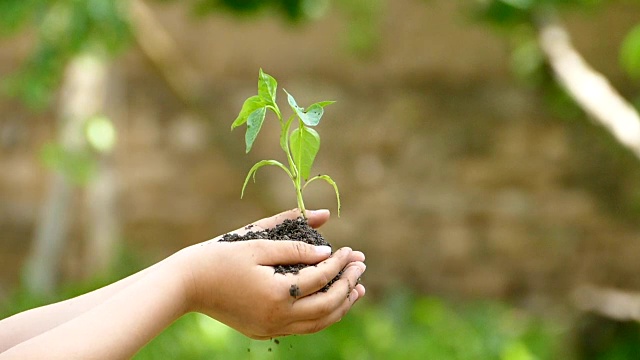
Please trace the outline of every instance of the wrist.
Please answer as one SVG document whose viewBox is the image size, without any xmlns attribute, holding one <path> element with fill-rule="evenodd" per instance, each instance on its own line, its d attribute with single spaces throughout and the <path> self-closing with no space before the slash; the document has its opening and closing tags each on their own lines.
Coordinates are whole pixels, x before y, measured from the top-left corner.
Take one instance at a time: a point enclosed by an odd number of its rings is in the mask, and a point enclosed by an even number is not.
<svg viewBox="0 0 640 360">
<path fill-rule="evenodd" d="M 168 264 L 171 268 L 171 272 L 175 277 L 180 285 L 181 301 L 183 302 L 184 313 L 200 311 L 202 307 L 201 300 L 203 296 L 199 288 L 200 279 L 197 259 L 198 251 L 192 246 L 181 250 L 170 257 Z"/>
<path fill-rule="evenodd" d="M 167 275 L 163 276 L 167 279 L 168 285 L 176 290 L 173 293 L 179 306 L 180 312 L 180 316 L 196 310 L 197 306 L 194 301 L 195 286 L 196 282 L 190 264 L 183 250 L 169 257 L 158 271 L 163 271 Z"/>
</svg>

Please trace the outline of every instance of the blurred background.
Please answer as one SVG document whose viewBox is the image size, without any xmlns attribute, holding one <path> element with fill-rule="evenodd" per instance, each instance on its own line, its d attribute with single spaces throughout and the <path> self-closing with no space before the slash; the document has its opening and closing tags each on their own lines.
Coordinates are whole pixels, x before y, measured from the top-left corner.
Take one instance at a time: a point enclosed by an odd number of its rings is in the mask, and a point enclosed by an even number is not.
<svg viewBox="0 0 640 360">
<path fill-rule="evenodd" d="M 341 322 L 318 334 L 281 339 L 278 343 L 252 341 L 208 318 L 189 314 L 138 353 L 137 359 L 279 358 L 366 359 L 640 359 L 640 189 L 640 26 L 640 4 L 636 1 L 574 0 L 340 0 L 203 0 L 181 1 L 123 0 L 1 0 L 0 17 L 0 317 L 85 292 L 136 271 L 184 247 L 295 206 L 295 196 L 283 172 L 263 169 L 240 201 L 240 190 L 245 174 L 256 160 L 280 157 L 277 125 L 267 120 L 251 154 L 245 154 L 243 131 L 228 131 L 245 98 L 255 94 L 259 67 L 272 75 L 304 105 L 333 99 L 318 130 L 323 140 L 314 171 L 330 174 L 340 187 L 344 207 L 338 220 L 331 186 L 311 186 L 305 194 L 308 208 L 330 208 L 335 216 L 320 230 L 335 247 L 350 246 L 367 254 L 367 297 Z"/>
</svg>

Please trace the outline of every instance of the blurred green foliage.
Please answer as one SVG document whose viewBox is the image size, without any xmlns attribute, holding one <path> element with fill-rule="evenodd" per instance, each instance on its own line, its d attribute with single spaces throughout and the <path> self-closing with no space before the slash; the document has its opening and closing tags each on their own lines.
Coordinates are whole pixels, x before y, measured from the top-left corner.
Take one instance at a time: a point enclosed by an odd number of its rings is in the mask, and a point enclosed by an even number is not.
<svg viewBox="0 0 640 360">
<path fill-rule="evenodd" d="M 587 314 L 580 319 L 576 327 L 578 329 L 574 346 L 577 350 L 576 359 L 603 360 L 618 360 L 637 359 L 640 352 L 640 323 L 632 320 L 628 321 L 618 321 L 606 318 L 593 314 Z"/>
<path fill-rule="evenodd" d="M 572 9 L 595 9 L 599 6 L 607 2 L 606 0 L 491 0 L 487 1 L 475 1 L 475 9 L 476 13 L 479 17 L 493 25 L 510 27 L 516 25 L 529 24 L 538 20 L 537 18 L 542 13 L 555 10 Z"/>
<path fill-rule="evenodd" d="M 91 51 L 111 56 L 115 56 L 129 45 L 131 40 L 128 13 L 128 0 L 3 0 L 0 4 L 0 36 L 10 36 L 25 32 L 35 35 L 34 47 L 31 54 L 19 70 L 4 80 L 3 89 L 11 95 L 19 98 L 32 109 L 39 110 L 49 106 L 53 95 L 60 83 L 65 66 L 73 56 L 84 51 Z M 199 0 L 186 3 L 197 13 L 204 14 L 219 10 L 228 10 L 236 14 L 254 13 L 266 9 L 274 9 L 290 20 L 299 20 L 322 15 L 328 4 L 328 0 Z"/>
<path fill-rule="evenodd" d="M 204 315 L 193 313 L 183 316 L 154 339 L 135 356 L 135 360 L 156 359 L 321 359 L 378 359 L 517 360 L 536 360 L 557 359 L 566 353 L 561 347 L 566 344 L 567 337 L 562 324 L 536 316 L 495 301 L 476 302 L 453 305 L 439 298 L 422 296 L 400 289 L 389 293 L 382 301 L 373 303 L 365 297 L 339 322 L 316 334 L 300 336 L 292 336 L 265 341 L 252 340 L 230 328 Z M 54 297 L 44 297 L 31 294 L 23 289 L 17 289 L 4 302 L 0 302 L 0 319 L 28 309 L 77 296 L 129 275 L 134 268 L 141 268 L 141 256 L 125 248 L 120 255 L 118 264 L 108 278 L 100 278 L 80 283 L 68 284 Z"/>
<path fill-rule="evenodd" d="M 196 0 L 194 3 L 194 8 L 197 14 L 205 15 L 215 11 L 224 10 L 230 11 L 237 14 L 252 14 L 269 9 L 273 9 L 284 15 L 287 19 L 297 21 L 322 15 L 323 11 L 328 6 L 329 0 Z"/>
<path fill-rule="evenodd" d="M 537 30 L 541 24 L 549 20 L 556 20 L 568 12 L 578 12 L 593 13 L 603 9 L 605 5 L 614 3 L 614 0 L 491 0 L 481 1 L 472 1 L 471 9 L 472 19 L 489 26 L 509 41 L 511 48 L 511 57 L 510 66 L 514 75 L 525 84 L 537 87 L 542 90 L 551 110 L 563 118 L 572 118 L 579 117 L 584 118 L 584 114 L 564 91 L 558 91 L 558 86 L 548 66 L 538 43 L 538 34 Z M 640 25 L 630 30 L 620 47 L 618 58 L 622 68 L 632 78 L 640 78 Z M 630 97 L 640 99 L 640 95 L 631 94 Z M 631 101 L 639 109 L 638 101 Z M 638 2 L 628 2 L 632 4 Z"/>
<path fill-rule="evenodd" d="M 72 56 L 83 51 L 91 50 L 114 55 L 127 44 L 129 39 L 129 29 L 126 17 L 125 0 L 4 0 L 0 5 L 0 35 L 13 35 L 22 30 L 35 33 L 35 45 L 31 54 L 18 72 L 9 77 L 5 86 L 9 93 L 22 99 L 26 104 L 35 109 L 42 109 L 48 105 L 55 90 L 59 85 L 64 68 Z"/>
<path fill-rule="evenodd" d="M 254 341 L 215 321 L 199 314 L 189 314 L 178 321 L 138 353 L 135 359 L 179 358 L 184 359 L 358 359 L 446 359 L 455 360 L 474 359 L 501 360 L 556 359 L 562 339 L 558 326 L 497 303 L 474 304 L 462 307 L 454 307 L 437 298 L 417 296 L 398 291 L 385 302 L 378 304 L 362 301 L 340 322 L 318 333 L 311 335 L 287 337 L 269 341 Z"/>
<path fill-rule="evenodd" d="M 49 169 L 63 174 L 69 181 L 77 185 L 85 185 L 93 178 L 96 172 L 96 163 L 95 158 L 91 152 L 85 149 L 77 150 L 72 150 L 66 149 L 61 145 L 57 143 L 46 143 L 41 150 L 41 162 Z"/>
<path fill-rule="evenodd" d="M 338 5 L 347 18 L 346 44 L 346 48 L 356 55 L 363 57 L 370 56 L 375 53 L 378 44 L 381 40 L 381 33 L 382 29 L 381 25 L 384 14 L 386 0 L 341 0 Z"/>
<path fill-rule="evenodd" d="M 439 298 L 414 294 L 403 290 L 390 291 L 382 301 L 374 302 L 365 297 L 339 322 L 316 334 L 300 336 L 292 336 L 264 341 L 251 340 L 232 329 L 204 315 L 192 313 L 182 317 L 154 339 L 135 356 L 135 360 L 156 359 L 348 359 L 374 359 L 521 360 L 573 359 L 606 360 L 620 360 L 635 359 L 640 352 L 640 325 L 636 322 L 620 322 L 589 314 L 580 315 L 575 331 L 560 321 L 569 320 L 543 318 L 497 301 L 470 302 L 454 304 Z M 129 275 L 132 268 L 140 268 L 140 256 L 130 251 L 123 251 L 117 266 L 108 278 L 94 279 L 83 283 L 67 284 L 57 295 L 50 297 L 37 296 L 19 288 L 0 303 L 0 319 L 28 309 L 77 296 Z"/>
<path fill-rule="evenodd" d="M 630 76 L 634 78 L 640 78 L 640 25 L 638 25 L 629 32 L 622 45 L 620 59 L 621 65 Z"/>
</svg>

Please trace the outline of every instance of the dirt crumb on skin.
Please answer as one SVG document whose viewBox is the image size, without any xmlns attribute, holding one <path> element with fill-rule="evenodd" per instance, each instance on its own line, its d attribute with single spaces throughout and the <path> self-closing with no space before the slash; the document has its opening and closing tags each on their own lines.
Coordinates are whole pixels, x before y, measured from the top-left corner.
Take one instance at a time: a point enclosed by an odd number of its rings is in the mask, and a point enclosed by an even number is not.
<svg viewBox="0 0 640 360">
<path fill-rule="evenodd" d="M 296 284 L 292 284 L 289 291 L 291 297 L 298 298 L 301 294 L 300 288 Z"/>
<path fill-rule="evenodd" d="M 228 233 L 222 236 L 221 241 L 226 242 L 243 241 L 260 239 L 264 239 L 278 241 L 301 241 L 311 245 L 322 246 L 331 246 L 320 233 L 308 225 L 306 219 L 299 217 L 294 220 L 287 219 L 282 223 L 271 229 L 256 231 L 250 231 L 243 235 L 239 235 L 234 233 Z M 303 264 L 294 264 L 292 265 L 280 265 L 274 266 L 275 273 L 284 274 L 290 273 L 293 274 L 298 274 L 300 270 L 313 265 Z M 326 292 L 334 282 L 338 280 L 342 273 L 342 271 L 324 287 L 319 291 Z M 290 289 L 290 294 L 293 298 L 299 296 L 300 290 L 296 285 L 292 285 Z M 250 229 L 254 225 L 248 225 L 245 229 Z"/>
</svg>

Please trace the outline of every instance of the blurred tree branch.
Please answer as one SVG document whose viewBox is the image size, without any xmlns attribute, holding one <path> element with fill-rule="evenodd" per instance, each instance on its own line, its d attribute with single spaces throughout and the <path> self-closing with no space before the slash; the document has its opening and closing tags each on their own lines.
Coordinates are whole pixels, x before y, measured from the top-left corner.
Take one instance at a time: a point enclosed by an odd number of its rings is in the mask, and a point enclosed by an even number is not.
<svg viewBox="0 0 640 360">
<path fill-rule="evenodd" d="M 622 97 L 603 75 L 599 73 L 590 66 L 572 44 L 568 33 L 553 14 L 546 13 L 538 17 L 537 27 L 539 44 L 558 81 L 579 106 L 595 120 L 603 126 L 623 145 L 640 158 L 640 116 L 633 106 Z"/>
<path fill-rule="evenodd" d="M 148 5 L 141 0 L 132 0 L 130 4 L 130 18 L 133 36 L 141 51 L 156 68 L 169 87 L 180 100 L 191 107 L 200 108 L 199 102 L 200 96 L 199 88 L 200 78 L 197 71 L 192 68 L 173 39 L 161 24 L 156 19 Z"/>
<path fill-rule="evenodd" d="M 640 321 L 640 293 L 636 292 L 630 292 L 590 285 L 586 285 L 578 288 L 574 291 L 573 298 L 575 304 L 580 310 L 585 311 L 593 312 L 602 316 L 622 321 Z"/>
<path fill-rule="evenodd" d="M 27 261 L 26 286 L 31 292 L 41 294 L 51 294 L 55 290 L 65 249 L 68 243 L 68 232 L 72 216 L 71 207 L 75 187 L 69 175 L 59 169 L 53 173 L 49 190 L 36 230 L 31 252 Z M 69 64 L 64 76 L 58 115 L 58 141 L 63 150 L 73 154 L 83 151 L 86 146 L 86 139 L 84 135 L 84 126 L 87 119 L 99 113 L 103 110 L 106 89 L 107 71 L 106 63 L 97 55 L 90 53 L 77 55 Z"/>
</svg>

